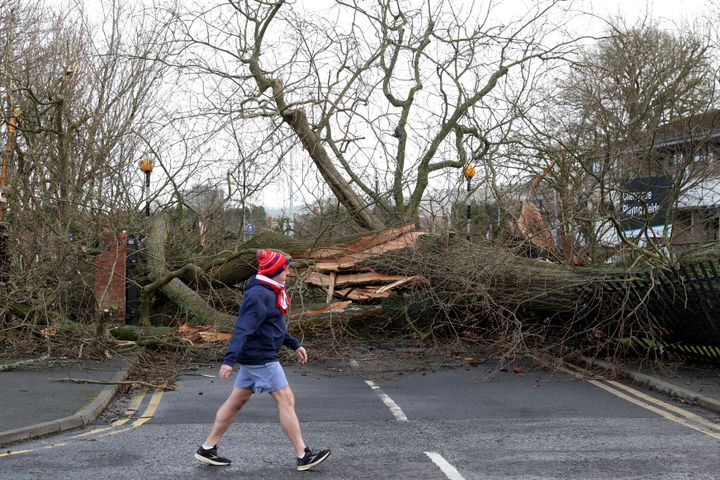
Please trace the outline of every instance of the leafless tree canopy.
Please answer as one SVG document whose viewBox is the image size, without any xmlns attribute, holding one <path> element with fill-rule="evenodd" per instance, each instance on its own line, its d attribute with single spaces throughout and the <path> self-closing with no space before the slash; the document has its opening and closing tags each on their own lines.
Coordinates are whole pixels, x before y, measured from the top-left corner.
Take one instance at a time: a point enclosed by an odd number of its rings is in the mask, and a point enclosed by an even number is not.
<svg viewBox="0 0 720 480">
<path fill-rule="evenodd" d="M 287 2 L 234 1 L 206 7 L 177 11 L 177 40 L 184 48 L 175 62 L 213 86 L 213 105 L 225 118 L 244 118 L 250 131 L 287 132 L 289 143 L 300 143 L 325 181 L 356 222 L 365 229 L 409 220 L 417 214 L 431 179 L 446 175 L 457 175 L 465 164 L 482 160 L 492 145 L 504 139 L 504 126 L 514 115 L 512 104 L 522 98 L 529 79 L 569 52 L 575 44 L 562 33 L 562 2 L 542 2 L 506 24 L 493 19 L 493 8 L 441 2 L 415 7 L 411 2 L 387 1 L 372 3 L 338 1 L 323 18 L 299 10 L 300 6 Z"/>
<path fill-rule="evenodd" d="M 702 27 L 675 32 L 666 31 L 650 19 L 631 25 L 621 17 L 607 20 L 604 36 L 569 58 L 569 67 L 542 88 L 538 103 L 524 106 L 526 122 L 515 138 L 524 145 L 519 149 L 529 160 L 518 162 L 531 178 L 539 178 L 544 168 L 549 167 L 541 184 L 544 194 L 536 192 L 545 202 L 546 212 L 567 238 L 578 239 L 584 250 L 583 255 L 594 261 L 603 261 L 608 255 L 601 237 L 611 230 L 619 230 L 617 208 L 624 190 L 624 180 L 632 177 L 667 176 L 674 180 L 669 202 L 675 202 L 701 180 L 714 173 L 688 156 L 678 165 L 671 165 L 661 145 L 669 139 L 670 128 L 675 128 L 674 137 L 679 139 L 681 130 L 689 140 L 691 130 L 698 132 L 703 128 L 699 117 L 716 109 L 718 98 L 716 48 L 707 30 Z M 647 244 L 635 252 L 656 263 L 672 262 L 672 247 L 668 242 Z M 624 241 L 623 247 L 634 248 L 634 241 Z M 690 175 L 676 175 L 676 170 L 686 170 Z"/>
</svg>

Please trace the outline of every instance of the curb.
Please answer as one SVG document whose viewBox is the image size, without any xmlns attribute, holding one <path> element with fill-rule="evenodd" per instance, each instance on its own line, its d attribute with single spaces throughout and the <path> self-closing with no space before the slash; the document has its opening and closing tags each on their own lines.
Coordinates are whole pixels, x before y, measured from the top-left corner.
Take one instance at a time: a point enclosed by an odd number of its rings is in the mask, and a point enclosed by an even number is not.
<svg viewBox="0 0 720 480">
<path fill-rule="evenodd" d="M 7 371 L 11 371 L 24 366 L 33 365 L 48 361 L 48 355 L 44 355 L 44 356 L 37 358 L 19 361 L 9 364 L 0 364 L 0 372 Z"/>
<path fill-rule="evenodd" d="M 6 431 L 0 433 L 0 446 L 4 446 L 9 444 L 84 427 L 94 421 L 107 407 L 115 396 L 122 385 L 108 385 L 87 405 L 74 414 L 59 419 Z M 126 380 L 130 369 L 135 363 L 137 356 L 129 357 L 128 365 L 114 375 L 110 382 L 121 382 Z"/>
<path fill-rule="evenodd" d="M 581 357 L 587 363 L 611 372 L 620 374 L 630 379 L 635 383 L 649 387 L 657 391 L 682 400 L 687 401 L 715 413 L 720 413 L 720 400 L 715 399 L 689 390 L 676 385 L 645 374 L 614 365 L 605 361 Z"/>
</svg>

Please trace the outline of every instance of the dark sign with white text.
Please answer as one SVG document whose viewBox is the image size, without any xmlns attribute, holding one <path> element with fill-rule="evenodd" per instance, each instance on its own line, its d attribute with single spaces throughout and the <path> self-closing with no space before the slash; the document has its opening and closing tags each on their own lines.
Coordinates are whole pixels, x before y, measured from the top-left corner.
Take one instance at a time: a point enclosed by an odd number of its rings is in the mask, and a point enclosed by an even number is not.
<svg viewBox="0 0 720 480">
<path fill-rule="evenodd" d="M 638 177 L 627 180 L 622 192 L 622 200 L 620 206 L 620 222 L 624 230 L 630 230 L 662 225 L 665 223 L 669 206 L 668 195 L 672 185 L 671 180 L 663 175 L 654 177 Z"/>
</svg>

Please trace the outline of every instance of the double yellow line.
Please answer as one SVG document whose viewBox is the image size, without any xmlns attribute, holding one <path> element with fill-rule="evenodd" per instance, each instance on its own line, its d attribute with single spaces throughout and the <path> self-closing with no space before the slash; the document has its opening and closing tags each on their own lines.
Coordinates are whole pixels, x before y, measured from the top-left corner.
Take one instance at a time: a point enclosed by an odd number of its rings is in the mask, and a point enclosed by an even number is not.
<svg viewBox="0 0 720 480">
<path fill-rule="evenodd" d="M 131 427 L 120 431 L 125 431 L 142 425 L 152 418 L 156 411 L 163 394 L 163 389 L 156 389 L 151 398 L 143 414 L 132 422 Z M 134 397 L 124 414 L 123 418 L 116 420 L 110 423 L 115 427 L 122 426 L 130 420 L 141 404 L 143 399 L 147 392 L 147 389 L 143 389 Z M 114 433 L 120 433 L 118 431 Z"/>
<path fill-rule="evenodd" d="M 628 386 L 616 381 L 610 380 L 599 381 L 586 379 L 587 382 L 620 398 L 631 403 L 654 413 L 666 419 L 720 440 L 720 424 L 719 424 L 679 407 L 660 400 Z M 580 376 L 570 371 L 574 376 L 579 377 Z"/>
<path fill-rule="evenodd" d="M 72 437 L 71 438 L 83 437 L 104 432 L 111 430 L 111 431 L 101 436 L 114 435 L 120 433 L 139 427 L 151 419 L 155 413 L 159 404 L 163 394 L 163 390 L 159 389 L 155 390 L 144 412 L 131 423 L 129 427 L 116 430 L 115 427 L 119 427 L 124 425 L 133 419 L 133 415 L 137 412 L 149 389 L 145 388 L 136 393 L 124 413 L 123 417 L 111 422 L 111 427 L 98 428 Z"/>
<path fill-rule="evenodd" d="M 587 382 L 617 397 L 654 413 L 666 419 L 720 440 L 720 424 L 707 419 L 675 405 L 670 404 L 616 381 L 610 380 L 595 380 L 589 379 L 577 371 L 568 368 L 560 367 L 560 370 L 574 377 Z"/>
<path fill-rule="evenodd" d="M 160 389 L 155 390 L 149 402 L 142 415 L 133 420 L 134 415 L 139 409 L 149 389 L 145 388 L 136 393 L 124 413 L 122 417 L 112 422 L 110 427 L 97 428 L 83 433 L 71 436 L 70 438 L 79 438 L 98 434 L 104 432 L 108 432 L 99 437 L 117 434 L 131 430 L 142 425 L 151 419 L 155 413 L 158 407 L 164 391 Z M 39 447 L 31 449 L 10 451 L 0 453 L 0 458 L 34 452 L 40 450 L 59 447 L 68 445 L 67 441 Z M 132 420 L 131 426 L 121 429 L 116 428 L 122 426 Z"/>
</svg>

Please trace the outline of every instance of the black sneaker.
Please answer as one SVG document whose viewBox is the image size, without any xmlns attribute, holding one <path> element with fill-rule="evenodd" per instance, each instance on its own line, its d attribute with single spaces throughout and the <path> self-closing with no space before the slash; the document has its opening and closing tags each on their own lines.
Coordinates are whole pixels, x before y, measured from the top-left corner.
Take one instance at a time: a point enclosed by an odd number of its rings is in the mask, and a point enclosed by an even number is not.
<svg viewBox="0 0 720 480">
<path fill-rule="evenodd" d="M 330 449 L 323 450 L 315 452 L 310 449 L 306 446 L 304 456 L 297 459 L 297 465 L 296 469 L 300 471 L 308 470 L 313 467 L 319 464 L 329 457 L 331 453 Z"/>
<path fill-rule="evenodd" d="M 201 445 L 193 456 L 198 460 L 204 463 L 217 466 L 226 466 L 231 464 L 231 460 L 221 457 L 217 455 L 217 445 L 216 445 L 210 449 L 204 449 Z"/>
</svg>

